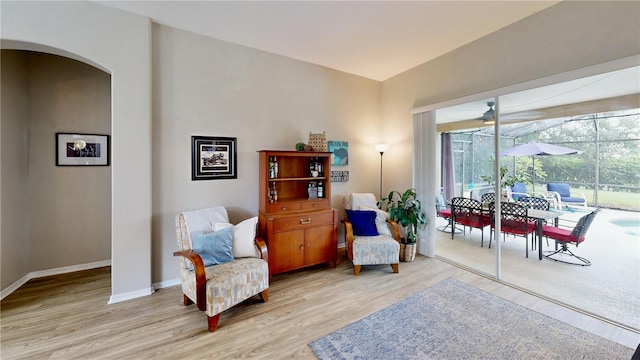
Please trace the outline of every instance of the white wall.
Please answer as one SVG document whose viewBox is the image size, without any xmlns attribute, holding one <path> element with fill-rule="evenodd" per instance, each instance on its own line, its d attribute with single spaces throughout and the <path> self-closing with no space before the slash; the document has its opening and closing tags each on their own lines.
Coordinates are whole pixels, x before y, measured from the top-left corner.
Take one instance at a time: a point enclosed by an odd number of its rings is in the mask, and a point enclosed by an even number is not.
<svg viewBox="0 0 640 360">
<path fill-rule="evenodd" d="M 29 201 L 29 79 L 28 53 L 14 52 L 6 53 L 2 52 L 0 76 L 1 76 L 0 133 L 0 212 L 1 216 L 0 229 L 0 263 L 2 267 L 0 273 L 0 285 L 3 290 L 26 275 L 29 271 L 29 248 L 30 244 L 29 227 L 30 222 Z"/>
<path fill-rule="evenodd" d="M 150 43 L 151 31 L 149 19 L 102 6 L 91 2 L 4 2 L 0 2 L 2 47 L 45 51 L 72 57 L 97 66 L 111 74 L 112 88 L 112 164 L 111 168 L 112 186 L 112 213 L 111 236 L 112 266 L 112 296 L 110 301 L 117 301 L 151 292 L 151 136 L 151 54 Z M 3 211 L 3 224 L 7 220 Z"/>
<path fill-rule="evenodd" d="M 177 212 L 217 204 L 229 206 L 233 222 L 257 213 L 257 149 L 291 149 L 296 142 L 307 140 L 309 131 L 326 131 L 329 140 L 345 140 L 350 142 L 350 183 L 334 184 L 332 204 L 340 209 L 341 196 L 354 191 L 378 192 L 379 156 L 372 147 L 377 142 L 388 142 L 392 146 L 385 155 L 385 191 L 410 187 L 412 180 L 412 125 L 409 110 L 414 107 L 443 101 L 639 53 L 638 2 L 564 2 L 540 13 L 382 83 L 157 25 L 153 25 L 153 43 L 150 20 L 88 2 L 0 2 L 3 48 L 11 39 L 13 46 L 45 47 L 49 51 L 65 53 L 104 69 L 112 75 L 112 126 L 113 144 L 112 189 L 112 217 L 113 301 L 150 292 L 151 278 L 155 282 L 169 281 L 177 277 L 176 263 L 171 253 L 175 248 L 174 218 Z M 238 179 L 194 182 L 190 180 L 190 135 L 238 136 Z M 2 212 L 3 242 L 5 224 L 9 218 Z M 153 93 L 153 123 L 151 119 L 151 97 Z"/>
<path fill-rule="evenodd" d="M 86 267 L 95 262 L 108 263 L 111 257 L 111 180 L 109 167 L 56 167 L 55 162 L 55 132 L 69 132 L 110 134 L 110 75 L 89 65 L 60 56 L 20 50 L 2 50 L 2 74 L 3 104 L 2 121 L 5 125 L 2 134 L 7 139 L 6 146 L 14 145 L 27 146 L 23 151 L 7 149 L 2 165 L 9 188 L 3 190 L 5 198 L 3 215 L 12 220 L 5 222 L 2 245 L 5 267 L 3 284 L 15 283 L 28 273 L 82 265 Z M 10 235 L 8 230 L 24 228 L 26 232 Z M 22 108 L 24 116 L 14 116 L 17 108 Z M 18 264 L 23 264 L 19 272 L 9 271 Z"/>
<path fill-rule="evenodd" d="M 55 166 L 55 132 L 70 132 L 111 135 L 111 80 L 108 74 L 89 65 L 70 59 L 54 55 L 32 52 L 29 56 L 29 155 L 30 231 L 30 272 L 98 262 L 106 262 L 111 259 L 111 167 L 103 166 L 80 167 L 76 166 Z"/>
<path fill-rule="evenodd" d="M 177 261 L 171 254 L 175 249 L 174 217 L 179 211 L 220 204 L 229 207 L 232 222 L 257 214 L 257 149 L 292 149 L 296 142 L 308 140 L 308 133 L 325 131 L 329 140 L 349 141 L 350 165 L 342 169 L 351 171 L 349 183 L 334 183 L 332 204 L 341 209 L 342 196 L 354 191 L 376 191 L 378 187 L 379 155 L 372 146 L 381 141 L 379 120 L 380 86 L 379 82 L 158 25 L 154 26 L 152 45 L 147 20 L 92 3 L 2 3 L 2 25 L 3 47 L 39 50 L 66 55 L 105 69 L 112 75 L 112 236 L 112 302 L 150 292 L 151 268 L 153 263 L 153 282 L 164 283 L 177 278 Z M 238 138 L 238 180 L 190 181 L 190 135 L 234 136 Z M 151 72 L 153 72 L 153 128 L 148 127 L 150 116 L 145 107 L 150 103 Z M 153 67 L 149 60 L 153 44 Z M 151 207 L 150 193 L 153 199 L 153 214 L 149 211 Z M 150 241 L 153 227 L 153 251 Z M 153 164 L 153 182 L 150 171 Z"/>
<path fill-rule="evenodd" d="M 333 170 L 350 170 L 350 182 L 332 184 L 332 206 L 341 209 L 343 196 L 351 192 L 378 192 L 379 156 L 372 145 L 380 141 L 379 105 L 380 83 L 315 65 L 197 35 L 165 26 L 153 24 L 153 213 L 154 283 L 178 278 L 177 259 L 171 255 L 176 248 L 175 217 L 181 211 L 224 204 L 229 210 L 231 221 L 236 222 L 258 214 L 258 149 L 294 150 L 296 142 L 307 142 L 309 131 L 326 133 L 328 139 L 349 141 L 349 166 Z M 191 181 L 191 135 L 237 137 L 238 151 L 238 179 L 229 180 Z"/>
<path fill-rule="evenodd" d="M 455 99 L 614 60 L 640 54 L 640 2 L 613 1 L 591 2 L 564 1 L 558 4 L 442 56 L 389 79 L 382 83 L 382 109 L 383 133 L 392 135 L 392 149 L 395 144 L 402 148 L 398 154 L 389 153 L 389 165 L 394 167 L 387 174 L 405 174 L 397 177 L 385 179 L 392 187 L 403 188 L 411 185 L 411 174 L 406 171 L 411 168 L 410 145 L 413 138 L 410 109 Z"/>
</svg>

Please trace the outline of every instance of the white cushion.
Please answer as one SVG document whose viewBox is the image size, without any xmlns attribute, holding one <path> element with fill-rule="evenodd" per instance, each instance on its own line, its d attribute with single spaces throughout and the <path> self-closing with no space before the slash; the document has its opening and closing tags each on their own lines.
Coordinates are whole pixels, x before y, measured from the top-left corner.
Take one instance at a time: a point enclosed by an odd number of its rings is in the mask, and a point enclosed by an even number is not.
<svg viewBox="0 0 640 360">
<path fill-rule="evenodd" d="M 351 209 L 358 209 L 362 206 L 365 206 L 377 208 L 377 202 L 374 194 L 370 193 L 351 193 Z"/>
<path fill-rule="evenodd" d="M 227 222 L 214 222 L 212 225 L 214 232 L 227 227 L 233 226 L 233 244 L 232 249 L 234 258 L 254 257 L 259 258 L 260 254 L 255 245 L 256 229 L 258 218 L 257 216 L 245 220 L 236 225 L 235 226 Z"/>
<path fill-rule="evenodd" d="M 387 212 L 377 208 L 378 207 L 364 206 L 360 206 L 358 210 L 367 210 L 376 212 L 376 216 L 375 223 L 378 234 L 392 236 L 387 220 L 391 217 Z"/>
<path fill-rule="evenodd" d="M 214 230 L 211 224 L 215 222 L 219 222 L 228 223 L 229 221 L 227 212 L 225 207 L 220 206 L 190 211 L 182 212 L 184 218 L 186 227 L 189 234 L 196 232 L 210 232 Z M 189 236 L 189 243 L 191 249 L 192 247 L 191 236 Z"/>
</svg>

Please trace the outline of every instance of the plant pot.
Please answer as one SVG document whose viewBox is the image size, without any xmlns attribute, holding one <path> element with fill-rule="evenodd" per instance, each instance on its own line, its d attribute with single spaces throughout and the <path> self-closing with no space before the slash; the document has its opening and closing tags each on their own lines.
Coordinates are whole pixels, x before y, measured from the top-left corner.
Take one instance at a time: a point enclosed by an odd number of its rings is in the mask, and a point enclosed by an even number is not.
<svg viewBox="0 0 640 360">
<path fill-rule="evenodd" d="M 416 253 L 417 245 L 418 244 L 414 243 L 409 244 L 401 243 L 400 246 L 400 261 L 406 262 L 410 262 L 414 260 Z"/>
</svg>

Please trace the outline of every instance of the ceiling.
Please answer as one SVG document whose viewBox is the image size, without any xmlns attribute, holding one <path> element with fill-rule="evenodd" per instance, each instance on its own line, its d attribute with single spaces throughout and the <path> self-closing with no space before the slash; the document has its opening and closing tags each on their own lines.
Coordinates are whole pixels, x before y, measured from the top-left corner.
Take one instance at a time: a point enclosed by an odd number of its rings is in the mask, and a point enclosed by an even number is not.
<svg viewBox="0 0 640 360">
<path fill-rule="evenodd" d="M 553 5 L 560 1 L 474 1 L 96 1 L 104 5 L 145 16 L 157 23 L 245 46 L 281 55 L 376 80 L 382 81 L 453 50 Z"/>
<path fill-rule="evenodd" d="M 588 114 L 635 109 L 640 108 L 640 66 L 596 75 L 519 92 L 511 93 L 500 97 L 500 104 L 501 122 L 504 123 L 577 116 Z M 488 109 L 487 102 L 494 101 L 493 97 L 437 110 L 437 123 L 458 123 L 454 126 L 460 129 L 469 127 L 475 123 L 476 127 L 482 125 L 481 115 Z"/>
<path fill-rule="evenodd" d="M 158 23 L 229 42 L 273 53 L 380 81 L 385 80 L 455 49 L 558 3 L 559 1 L 471 1 L 95 1 L 101 4 L 145 16 Z M 544 119 L 640 107 L 640 66 L 628 69 L 502 96 L 500 100 L 501 114 L 509 114 L 514 121 Z M 482 121 L 477 119 L 488 109 L 486 102 L 494 99 L 486 99 L 437 110 L 437 124 L 455 123 L 450 130 L 442 127 L 443 131 L 482 126 Z M 500 122 L 509 121 L 509 116 L 505 115 Z M 580 104 L 569 109 L 565 104 Z"/>
</svg>

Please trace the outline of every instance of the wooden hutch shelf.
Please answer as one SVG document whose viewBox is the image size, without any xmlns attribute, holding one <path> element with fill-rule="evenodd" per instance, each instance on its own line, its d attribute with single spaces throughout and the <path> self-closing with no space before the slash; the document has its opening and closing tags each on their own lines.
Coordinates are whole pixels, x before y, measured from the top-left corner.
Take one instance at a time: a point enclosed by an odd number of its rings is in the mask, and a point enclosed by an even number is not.
<svg viewBox="0 0 640 360">
<path fill-rule="evenodd" d="M 328 263 L 335 267 L 337 260 L 337 210 L 331 208 L 330 152 L 309 152 L 260 150 L 259 155 L 259 218 L 258 231 L 267 243 L 269 251 L 269 265 L 270 275 L 276 274 L 322 263 Z"/>
</svg>

